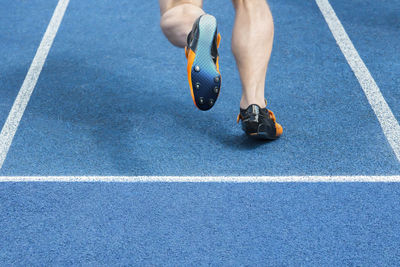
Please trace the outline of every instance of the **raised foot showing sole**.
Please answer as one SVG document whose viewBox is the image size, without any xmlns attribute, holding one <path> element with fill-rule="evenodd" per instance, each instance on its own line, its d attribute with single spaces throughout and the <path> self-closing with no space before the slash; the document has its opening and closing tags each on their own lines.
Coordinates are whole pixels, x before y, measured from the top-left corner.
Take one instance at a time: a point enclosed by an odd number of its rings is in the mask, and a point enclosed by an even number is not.
<svg viewBox="0 0 400 267">
<path fill-rule="evenodd" d="M 189 50 L 188 61 L 188 75 L 191 92 L 194 103 L 200 110 L 208 110 L 213 107 L 220 93 L 221 81 L 221 76 L 218 68 L 218 64 L 212 56 L 211 50 L 216 38 L 220 38 L 217 34 L 217 23 L 215 18 L 210 15 L 204 15 L 200 17 L 198 27 L 198 34 L 196 37 L 197 44 L 193 51 Z"/>
</svg>

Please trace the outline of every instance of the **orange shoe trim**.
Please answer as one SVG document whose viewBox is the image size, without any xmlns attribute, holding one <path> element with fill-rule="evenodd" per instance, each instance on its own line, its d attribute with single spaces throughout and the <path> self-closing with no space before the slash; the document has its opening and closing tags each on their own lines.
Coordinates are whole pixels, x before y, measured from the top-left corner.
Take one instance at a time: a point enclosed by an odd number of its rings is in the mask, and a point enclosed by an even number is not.
<svg viewBox="0 0 400 267">
<path fill-rule="evenodd" d="M 195 100 L 192 83 L 191 74 L 192 67 L 195 59 L 195 54 L 192 49 L 187 49 L 188 53 L 187 52 L 188 56 L 187 57 L 188 61 L 187 66 L 188 80 L 191 92 L 192 99 L 196 107 L 198 107 Z"/>
<path fill-rule="evenodd" d="M 216 67 L 217 71 L 221 76 L 219 69 L 219 55 L 216 60 Z"/>
<path fill-rule="evenodd" d="M 217 38 L 217 48 L 219 48 L 221 39 L 221 37 L 220 33 L 218 33 Z M 220 74 L 219 67 L 219 56 L 217 56 L 216 63 L 216 68 L 219 74 Z"/>
<path fill-rule="evenodd" d="M 283 130 L 282 126 L 278 123 L 275 123 L 276 131 L 276 135 L 278 138 L 281 134 L 282 136 Z"/>
<path fill-rule="evenodd" d="M 276 136 L 278 137 L 283 133 L 283 129 L 281 125 L 280 124 L 276 122 L 276 118 L 273 112 L 269 110 L 268 110 L 270 118 L 272 119 L 275 124 L 276 132 Z"/>
</svg>

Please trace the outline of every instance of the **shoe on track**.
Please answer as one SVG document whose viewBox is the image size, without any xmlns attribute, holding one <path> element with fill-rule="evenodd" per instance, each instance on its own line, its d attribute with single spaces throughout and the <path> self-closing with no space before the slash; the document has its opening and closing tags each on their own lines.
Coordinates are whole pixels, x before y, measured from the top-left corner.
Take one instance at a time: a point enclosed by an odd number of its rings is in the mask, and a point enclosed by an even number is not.
<svg viewBox="0 0 400 267">
<path fill-rule="evenodd" d="M 220 34 L 217 31 L 217 20 L 211 15 L 206 14 L 199 17 L 195 22 L 192 29 L 187 38 L 187 47 L 185 47 L 185 53 L 188 60 L 187 65 L 188 79 L 193 101 L 197 108 L 201 110 L 208 110 L 213 107 L 219 95 L 221 84 L 221 76 L 219 70 L 219 61 L 218 49 L 221 38 Z"/>
<path fill-rule="evenodd" d="M 257 104 L 252 104 L 246 109 L 240 109 L 240 114 L 238 115 L 237 122 L 241 120 L 242 128 L 246 134 L 257 139 L 272 140 L 279 138 L 283 131 L 282 126 L 276 122 L 276 118 L 272 111 L 271 111 L 266 108 L 261 108 Z"/>
</svg>

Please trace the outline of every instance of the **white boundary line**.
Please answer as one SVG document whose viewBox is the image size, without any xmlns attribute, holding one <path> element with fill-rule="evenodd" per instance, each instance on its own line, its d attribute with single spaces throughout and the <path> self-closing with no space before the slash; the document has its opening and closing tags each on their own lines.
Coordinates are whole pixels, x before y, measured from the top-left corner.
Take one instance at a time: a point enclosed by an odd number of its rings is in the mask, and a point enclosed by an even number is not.
<svg viewBox="0 0 400 267">
<path fill-rule="evenodd" d="M 378 86 L 362 60 L 333 9 L 328 0 L 315 0 L 320 9 L 337 43 L 349 64 L 360 84 L 371 106 L 377 117 L 383 131 L 399 162 L 400 162 L 400 126 L 387 103 L 382 95 Z"/>
<path fill-rule="evenodd" d="M 400 175 L 395 176 L 0 176 L 0 182 L 126 182 L 130 183 L 141 182 L 191 182 L 200 183 L 207 182 L 244 183 L 256 183 L 279 182 L 400 182 Z"/>
<path fill-rule="evenodd" d="M 40 75 L 42 69 L 59 27 L 69 3 L 69 0 L 59 0 L 49 24 L 38 48 L 27 74 L 16 98 L 0 134 L 0 169 L 1 169 L 6 158 L 7 154 L 19 125 L 21 119 Z"/>
</svg>

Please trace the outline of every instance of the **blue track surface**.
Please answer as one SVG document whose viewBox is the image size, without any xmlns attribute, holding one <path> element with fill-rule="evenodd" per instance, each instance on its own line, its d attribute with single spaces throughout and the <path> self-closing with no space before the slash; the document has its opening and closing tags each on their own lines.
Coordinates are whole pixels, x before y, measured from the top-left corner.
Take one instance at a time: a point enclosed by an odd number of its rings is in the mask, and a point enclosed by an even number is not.
<svg viewBox="0 0 400 267">
<path fill-rule="evenodd" d="M 266 95 L 271 108 L 284 128 L 284 135 L 277 141 L 264 143 L 248 140 L 236 123 L 240 93 L 240 81 L 230 47 L 234 13 L 229 0 L 205 2 L 205 10 L 216 16 L 222 37 L 220 59 L 223 85 L 216 106 L 209 112 L 198 111 L 193 105 L 187 82 L 184 52 L 169 44 L 159 29 L 159 11 L 156 1 L 77 1 L 71 0 L 38 82 L 23 117 L 0 175 L 372 175 L 400 174 L 400 166 L 358 82 L 337 45 L 315 1 L 269 1 L 275 21 L 275 43 L 268 74 Z M 400 189 L 398 184 L 197 184 L 34 183 L 0 183 L 0 263 L 21 265 L 142 263 L 151 264 L 182 264 L 337 265 L 396 265 L 400 257 Z M 396 117 L 400 119 L 399 71 L 399 4 L 394 2 L 331 0 L 333 7 Z M 0 124 L 3 125 L 56 5 L 54 1 L 5 1 L 0 11 Z"/>
<path fill-rule="evenodd" d="M 400 104 L 399 106 L 400 92 L 399 88 L 400 80 L 400 52 L 400 38 L 399 34 L 400 30 L 400 1 L 370 1 L 354 0 L 352 1 L 332 1 L 333 7 L 340 18 L 342 23 L 368 68 L 375 79 L 392 110 L 397 119 L 400 120 Z M 354 12 L 355 9 L 361 9 L 362 13 Z"/>
<path fill-rule="evenodd" d="M 33 1 L 5 1 L 0 10 L 0 122 L 1 128 L 4 123 L 28 70 L 49 21 L 56 5 L 50 1 Z"/>
<path fill-rule="evenodd" d="M 400 167 L 361 88 L 336 44 L 315 2 L 289 1 L 285 3 L 271 2 L 276 24 L 276 39 L 267 85 L 268 106 L 273 110 L 284 127 L 284 135 L 279 141 L 267 143 L 253 142 L 245 137 L 235 121 L 240 97 L 240 83 L 230 47 L 230 37 L 234 14 L 231 6 L 223 3 L 205 8 L 217 16 L 223 38 L 221 50 L 221 70 L 224 82 L 218 104 L 209 112 L 200 112 L 192 104 L 186 77 L 184 52 L 168 44 L 158 25 L 159 11 L 156 3 L 146 3 L 138 7 L 127 1 L 116 3 L 108 1 L 72 1 L 68 9 L 17 133 L 1 173 L 6 175 L 215 175 L 386 174 L 400 173 Z M 224 12 L 216 12 L 219 8 L 229 9 Z M 94 6 L 96 11 L 89 12 Z"/>
<path fill-rule="evenodd" d="M 101 184 L 6 184 L 1 187 L 9 194 L 1 196 L 1 222 L 2 228 L 0 258 L 4 264 L 67 265 L 81 263 L 99 265 L 121 264 L 194 265 L 305 265 L 370 266 L 397 265 L 400 255 L 400 219 L 399 184 Z"/>
</svg>

